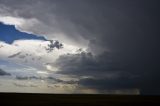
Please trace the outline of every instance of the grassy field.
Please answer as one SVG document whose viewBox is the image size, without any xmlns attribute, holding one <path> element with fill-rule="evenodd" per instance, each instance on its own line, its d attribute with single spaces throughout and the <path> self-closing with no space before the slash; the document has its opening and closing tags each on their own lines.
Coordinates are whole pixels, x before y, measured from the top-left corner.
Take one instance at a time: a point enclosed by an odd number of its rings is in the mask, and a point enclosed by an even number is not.
<svg viewBox="0 0 160 106">
<path fill-rule="evenodd" d="M 18 105 L 25 106 L 59 106 L 63 105 L 68 106 L 118 106 L 122 105 L 133 106 L 137 106 L 152 105 L 150 106 L 158 105 L 160 106 L 160 97 L 158 96 L 147 96 L 129 95 L 108 95 L 82 94 L 38 94 L 20 93 L 0 93 L 1 105 L 4 106 L 8 105 L 15 106 L 20 106 Z"/>
</svg>

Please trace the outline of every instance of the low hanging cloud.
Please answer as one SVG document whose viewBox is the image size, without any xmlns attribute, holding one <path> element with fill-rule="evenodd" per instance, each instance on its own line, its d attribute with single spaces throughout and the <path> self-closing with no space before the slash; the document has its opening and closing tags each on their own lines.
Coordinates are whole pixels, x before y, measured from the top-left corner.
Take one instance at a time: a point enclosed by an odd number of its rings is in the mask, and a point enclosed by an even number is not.
<svg viewBox="0 0 160 106">
<path fill-rule="evenodd" d="M 131 88 L 135 89 L 140 88 L 139 82 L 139 77 L 143 77 L 138 74 L 136 74 L 131 71 L 126 69 L 127 65 L 128 64 L 123 63 L 122 61 L 118 60 L 118 57 L 116 58 L 113 56 L 107 53 L 97 56 L 95 56 L 90 53 L 84 52 L 80 52 L 82 53 L 74 54 L 67 54 L 59 57 L 59 59 L 57 59 L 56 64 L 54 63 L 50 65 L 55 65 L 57 66 L 59 71 L 56 72 L 59 74 L 72 75 L 76 77 L 79 77 L 80 80 L 78 82 L 79 85 L 94 89 L 97 89 L 98 91 L 105 90 L 113 90 L 133 89 Z"/>
<path fill-rule="evenodd" d="M 10 76 L 11 74 L 7 72 L 3 71 L 5 70 L 0 69 L 0 76 Z"/>
<path fill-rule="evenodd" d="M 81 86 L 92 89 L 95 89 L 100 92 L 104 92 L 107 90 L 122 90 L 122 91 L 126 89 L 137 89 L 141 94 L 145 94 L 150 91 L 152 93 L 156 94 L 156 92 L 158 92 L 157 88 L 152 87 L 154 86 L 147 87 L 146 79 L 151 78 L 152 75 L 148 75 L 149 71 L 146 73 L 141 73 L 141 67 L 134 69 L 136 68 L 131 67 L 131 64 L 127 63 L 126 62 L 121 60 L 121 57 L 119 57 L 105 53 L 101 55 L 94 57 L 91 53 L 87 53 L 83 52 L 84 53 L 74 54 L 70 54 L 61 56 L 57 59 L 56 63 L 50 65 L 55 65 L 57 66 L 59 71 L 57 71 L 58 74 L 71 75 L 79 78 L 78 84 Z M 158 77 L 154 78 L 151 79 L 156 80 Z"/>
<path fill-rule="evenodd" d="M 113 75 L 114 76 L 115 74 L 115 78 L 118 74 L 125 72 L 125 64 L 122 63 L 122 61 L 120 61 L 114 56 L 113 56 L 106 52 L 106 53 L 100 55 L 96 55 L 96 56 L 89 52 L 79 52 L 81 53 L 73 54 L 68 54 L 62 55 L 58 58 L 56 62 L 50 65 L 52 65 L 58 67 L 59 71 L 57 71 L 57 73 L 66 74 L 81 76 L 102 76 L 104 77 L 108 75 L 108 77 Z"/>
<path fill-rule="evenodd" d="M 28 81 L 37 80 L 43 80 L 51 83 L 55 82 L 54 83 L 58 84 L 62 83 L 63 84 L 77 84 L 78 82 L 79 81 L 71 80 L 66 81 L 61 79 L 60 79 L 49 76 L 45 77 L 39 76 L 16 76 L 16 79 L 19 80 L 30 80 Z"/>
</svg>

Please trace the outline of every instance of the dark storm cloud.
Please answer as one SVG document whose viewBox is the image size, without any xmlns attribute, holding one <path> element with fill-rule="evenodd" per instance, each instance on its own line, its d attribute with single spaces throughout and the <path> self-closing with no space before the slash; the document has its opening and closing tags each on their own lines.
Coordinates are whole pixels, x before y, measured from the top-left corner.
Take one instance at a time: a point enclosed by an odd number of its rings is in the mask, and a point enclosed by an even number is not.
<svg viewBox="0 0 160 106">
<path fill-rule="evenodd" d="M 17 10 L 17 14 L 22 17 L 32 17 L 36 18 L 49 26 L 54 26 L 49 28 L 53 31 L 59 32 L 63 31 L 69 39 L 74 38 L 78 43 L 78 35 L 89 41 L 90 41 L 88 50 L 89 49 L 92 53 L 98 55 L 94 58 L 91 54 L 85 53 L 65 55 L 61 56 L 57 61 L 58 66 L 61 71 L 58 73 L 69 74 L 79 76 L 92 76 L 96 78 L 96 80 L 91 79 L 89 80 L 87 79 L 80 81 L 80 84 L 87 86 L 95 87 L 99 89 L 98 87 L 107 88 L 139 88 L 142 94 L 160 94 L 160 84 L 159 86 L 160 78 L 160 66 L 159 62 L 160 58 L 160 54 L 159 29 L 158 30 L 160 16 L 159 13 L 159 0 L 99 0 L 81 0 L 77 1 L 71 0 L 45 0 L 45 2 L 41 0 L 35 3 L 35 1 L 19 1 L 3 0 L 2 3 L 6 5 L 11 4 L 11 10 Z M 122 79 L 106 79 L 106 75 L 110 74 L 115 75 L 119 77 L 125 75 L 126 80 Z M 54 14 L 54 18 L 60 23 L 56 27 L 53 25 L 52 18 L 50 18 L 51 14 Z M 22 11 L 21 12 L 21 8 L 25 8 L 26 4 L 30 6 Z M 102 80 L 98 80 L 100 76 L 103 76 Z M 43 5 L 45 9 L 40 10 Z M 47 13 L 46 15 L 42 16 L 43 13 Z M 29 10 L 34 8 L 34 11 Z M 55 5 L 56 9 L 52 6 Z M 95 81 L 97 83 L 92 83 Z M 36 6 L 32 5 L 36 4 Z"/>
<path fill-rule="evenodd" d="M 66 74 L 82 76 L 104 76 L 108 73 L 109 75 L 113 73 L 115 74 L 120 72 L 124 71 L 124 64 L 117 60 L 115 59 L 117 58 L 113 57 L 107 53 L 107 52 L 101 55 L 97 56 L 96 57 L 91 54 L 93 53 L 81 52 L 82 53 L 72 54 L 68 54 L 60 56 L 59 58 L 54 65 L 58 66 L 60 70 L 63 70 L 56 73 Z"/>
<path fill-rule="evenodd" d="M 93 0 L 94 1 L 87 1 L 86 6 L 88 2 L 88 8 L 87 6 L 80 10 L 81 5 L 67 6 L 66 15 L 77 27 L 79 32 L 85 38 L 90 40 L 89 49 L 94 53 L 101 53 L 106 50 L 113 58 L 113 60 L 106 55 L 102 55 L 101 57 L 104 61 L 97 62 L 87 58 L 83 56 L 74 58 L 76 55 L 70 56 L 61 56 L 59 61 L 63 60 L 63 62 L 60 62 L 61 69 L 63 70 L 62 73 L 69 74 L 82 75 L 107 74 L 108 70 L 115 72 L 121 70 L 125 73 L 128 73 L 134 76 L 139 76 L 139 78 L 131 79 L 135 82 L 132 87 L 138 87 L 141 91 L 142 94 L 160 94 L 160 87 L 158 83 L 160 82 L 160 63 L 159 65 L 160 53 L 159 46 L 160 44 L 158 39 L 160 38 L 158 28 L 159 18 L 159 5 L 158 7 L 159 1 L 157 0 L 150 1 L 148 0 L 120 0 L 122 1 L 116 0 L 117 1 L 111 0 L 103 0 L 98 2 Z M 103 83 L 107 90 L 107 85 L 115 87 L 124 85 L 124 88 L 130 88 L 131 84 L 128 80 L 122 80 L 120 79 L 115 81 L 109 83 L 108 80 L 96 80 L 100 82 L 98 83 Z M 122 83 L 122 85 L 114 82 L 117 82 Z M 112 61 L 108 63 L 107 60 Z M 71 12 L 73 14 L 67 14 Z M 90 85 L 88 82 L 86 85 Z"/>
<path fill-rule="evenodd" d="M 109 54 L 106 52 L 100 55 L 96 56 L 94 56 L 90 53 L 82 52 L 83 53 L 73 54 L 69 54 L 61 56 L 57 61 L 56 64 L 59 68 L 60 71 L 56 72 L 59 74 L 63 74 L 72 75 L 76 77 L 79 77 L 80 79 L 78 82 L 79 85 L 93 89 L 96 89 L 101 92 L 101 90 L 111 90 L 130 89 L 136 89 L 141 87 L 140 85 L 141 81 L 140 81 L 142 76 L 134 72 L 136 70 L 130 70 L 128 67 L 128 63 L 123 62 L 118 56 L 116 56 Z M 84 78 L 87 77 L 89 78 Z"/>
<path fill-rule="evenodd" d="M 4 71 L 5 70 L 0 69 L 0 76 L 6 76 L 6 75 L 10 76 L 11 74 Z"/>
</svg>

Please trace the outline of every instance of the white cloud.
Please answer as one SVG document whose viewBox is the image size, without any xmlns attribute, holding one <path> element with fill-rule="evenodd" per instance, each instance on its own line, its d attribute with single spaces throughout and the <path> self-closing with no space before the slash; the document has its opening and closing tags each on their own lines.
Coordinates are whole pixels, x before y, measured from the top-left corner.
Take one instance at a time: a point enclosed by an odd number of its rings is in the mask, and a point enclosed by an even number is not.
<svg viewBox="0 0 160 106">
<path fill-rule="evenodd" d="M 19 26 L 23 24 L 24 24 L 24 19 L 20 18 L 17 18 L 9 16 L 1 16 L 0 18 L 0 22 L 4 22 L 2 23 L 9 25 L 13 25 L 17 26 L 18 25 Z"/>
<path fill-rule="evenodd" d="M 53 51 L 48 53 L 46 50 L 47 47 L 48 49 L 48 44 L 50 44 L 50 42 L 49 41 L 35 40 L 16 40 L 18 41 L 14 41 L 13 44 L 7 44 L 3 42 L 0 42 L 0 45 L 4 45 L 2 46 L 4 47 L 0 48 L 0 58 L 5 60 L 14 62 L 18 64 L 20 64 L 26 66 L 34 67 L 39 69 L 40 68 L 54 71 L 55 69 L 56 71 L 56 66 L 55 68 L 47 65 L 47 63 L 54 63 L 59 56 L 68 53 L 76 53 L 76 52 L 79 48 L 75 46 L 71 45 L 68 45 L 64 44 L 64 48 L 60 49 L 54 48 L 54 50 Z"/>
</svg>

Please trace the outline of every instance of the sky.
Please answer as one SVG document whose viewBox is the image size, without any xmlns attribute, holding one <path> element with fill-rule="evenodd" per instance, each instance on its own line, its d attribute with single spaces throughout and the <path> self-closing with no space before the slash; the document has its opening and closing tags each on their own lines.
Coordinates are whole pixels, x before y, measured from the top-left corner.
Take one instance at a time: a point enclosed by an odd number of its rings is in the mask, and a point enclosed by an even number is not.
<svg viewBox="0 0 160 106">
<path fill-rule="evenodd" d="M 16 40 L 24 39 L 23 40 L 28 39 L 32 39 L 43 40 L 47 40 L 43 37 L 42 37 L 26 33 L 22 32 L 19 31 L 15 29 L 14 25 L 5 25 L 2 23 L 0 23 L 0 33 L 1 37 L 0 35 L 0 40 L 6 43 L 11 44 Z M 10 36 L 11 35 L 13 36 Z"/>
<path fill-rule="evenodd" d="M 159 29 L 159 25 L 160 13 L 159 0 L 76 0 L 16 0 L 0 0 L 0 92 L 19 92 L 42 93 L 65 93 L 74 94 L 78 93 L 83 94 L 89 93 L 90 94 L 118 94 L 151 95 L 160 95 L 160 68 Z"/>
</svg>

